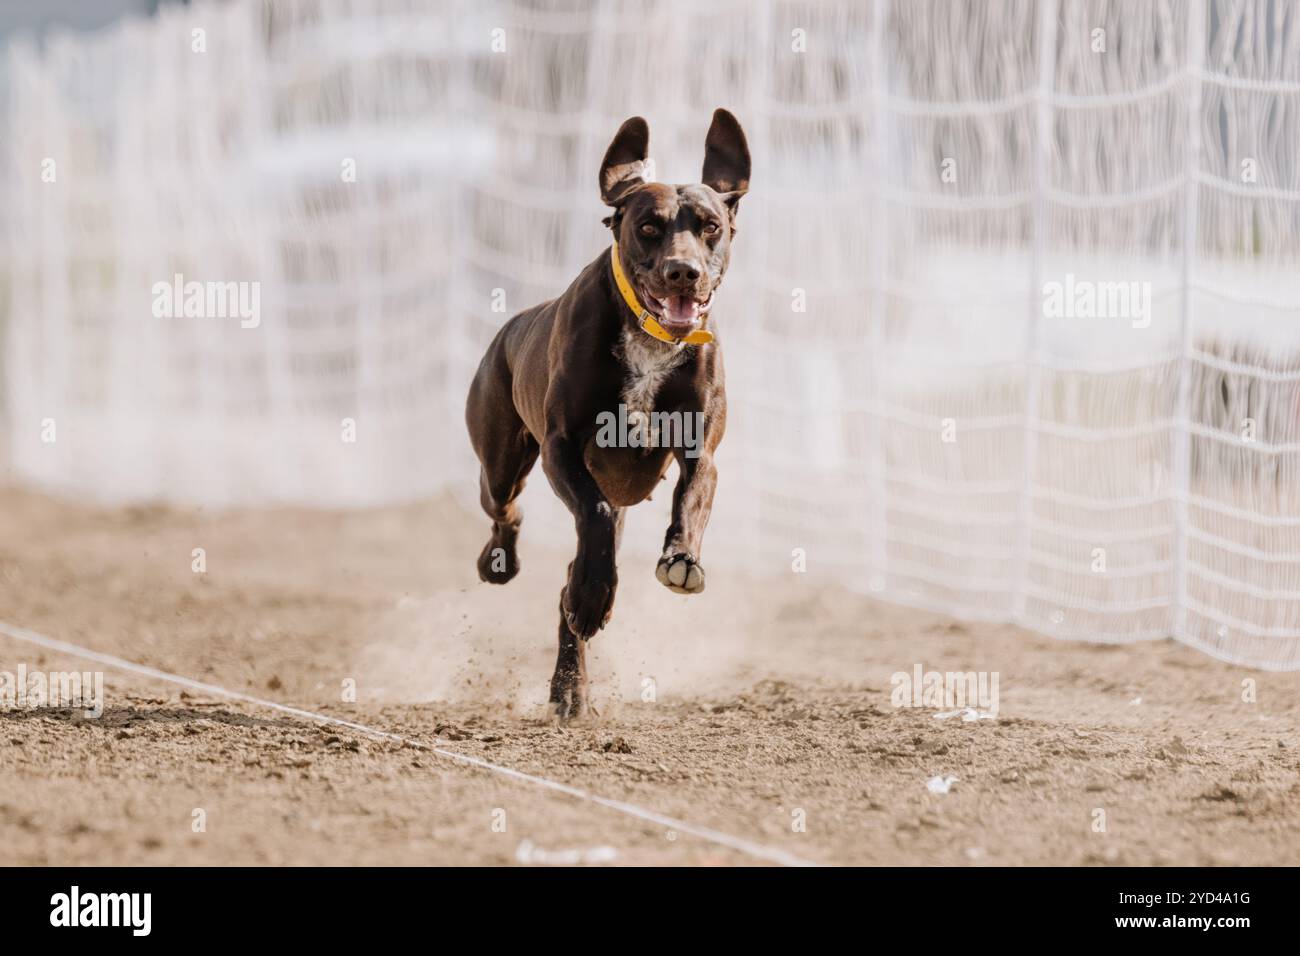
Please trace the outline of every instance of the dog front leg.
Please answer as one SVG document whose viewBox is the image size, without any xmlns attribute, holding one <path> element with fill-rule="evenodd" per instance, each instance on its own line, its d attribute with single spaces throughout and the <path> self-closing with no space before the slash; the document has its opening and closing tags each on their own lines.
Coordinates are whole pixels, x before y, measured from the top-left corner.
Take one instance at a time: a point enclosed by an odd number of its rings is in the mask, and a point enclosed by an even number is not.
<svg viewBox="0 0 1300 956">
<path fill-rule="evenodd" d="M 585 663 L 585 645 L 587 640 L 609 620 L 617 582 L 615 556 L 622 516 L 607 501 L 586 466 L 580 446 L 569 438 L 555 437 L 545 443 L 542 450 L 543 468 L 553 488 L 574 516 L 578 542 L 577 553 L 568 568 L 567 583 L 561 594 L 557 661 L 550 688 L 550 702 L 558 717 L 565 720 L 583 716 L 588 711 L 588 682 Z"/>
<path fill-rule="evenodd" d="M 656 568 L 656 578 L 675 593 L 692 594 L 704 591 L 705 575 L 700 560 L 704 532 L 710 516 L 717 475 L 711 451 L 705 451 L 693 458 L 680 453 L 677 457 L 680 474 L 674 493 L 672 519 L 665 538 L 664 550 Z"/>
<path fill-rule="evenodd" d="M 545 443 L 542 454 L 544 471 L 557 494 L 574 516 L 577 539 L 577 553 L 571 565 L 561 603 L 566 625 L 576 637 L 587 640 L 607 623 L 611 613 L 617 582 L 615 559 L 618 512 L 607 500 L 587 468 L 578 442 L 566 436 L 554 436 Z"/>
<path fill-rule="evenodd" d="M 557 660 L 550 687 L 550 703 L 556 716 L 565 721 L 585 715 L 588 710 L 588 682 L 585 659 L 585 641 L 574 634 L 567 622 L 569 614 L 566 607 L 567 590 L 561 594 Z"/>
</svg>

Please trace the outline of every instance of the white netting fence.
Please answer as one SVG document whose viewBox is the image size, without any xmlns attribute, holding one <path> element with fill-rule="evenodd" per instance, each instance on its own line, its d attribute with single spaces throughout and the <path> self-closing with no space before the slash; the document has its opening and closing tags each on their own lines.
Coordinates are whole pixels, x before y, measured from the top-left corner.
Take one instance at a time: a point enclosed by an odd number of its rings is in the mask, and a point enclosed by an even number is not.
<svg viewBox="0 0 1300 956">
<path fill-rule="evenodd" d="M 743 202 L 734 265 L 719 300 L 732 412 L 707 557 L 788 572 L 792 548 L 806 549 L 808 567 L 897 600 L 1085 639 L 1123 641 L 1172 635 L 1221 657 L 1264 667 L 1300 667 L 1300 7 L 1271 0 L 923 2 L 505 3 L 392 0 L 237 0 L 164 10 L 160 18 L 9 50 L 3 220 L 7 225 L 4 409 L 13 480 L 100 500 L 349 506 L 398 502 L 451 489 L 472 502 L 477 481 L 460 414 L 466 386 L 484 346 L 506 315 L 557 293 L 605 246 L 596 165 L 619 122 L 635 112 L 648 117 L 659 179 L 695 181 L 709 114 L 722 104 L 741 117 L 754 153 L 753 193 Z M 261 320 L 154 317 L 152 287 L 180 273 L 187 280 L 259 283 Z M 537 475 L 526 501 L 532 534 L 567 528 Z"/>
</svg>

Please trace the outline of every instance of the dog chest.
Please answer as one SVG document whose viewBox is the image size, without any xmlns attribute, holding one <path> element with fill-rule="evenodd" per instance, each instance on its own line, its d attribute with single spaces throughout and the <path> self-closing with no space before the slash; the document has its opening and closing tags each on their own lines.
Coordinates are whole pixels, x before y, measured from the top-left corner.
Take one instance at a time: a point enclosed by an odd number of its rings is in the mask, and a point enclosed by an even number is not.
<svg viewBox="0 0 1300 956">
<path fill-rule="evenodd" d="M 631 333 L 625 330 L 617 354 L 623 367 L 624 375 L 621 398 L 629 416 L 635 413 L 647 414 L 655 410 L 655 400 L 663 384 L 671 372 L 686 359 L 689 350 L 656 341 L 648 336 Z"/>
<path fill-rule="evenodd" d="M 672 460 L 671 450 L 661 447 L 660 437 L 652 419 L 658 393 L 671 372 L 687 358 L 688 350 L 669 347 L 637 333 L 625 333 L 614 352 L 624 374 L 618 400 L 625 406 L 624 411 L 609 410 L 621 424 L 638 429 L 636 441 L 631 440 L 631 430 L 626 429 L 610 438 L 599 433 L 592 436 L 583 452 L 587 468 L 608 501 L 616 507 L 630 506 L 647 499 L 659 483 Z"/>
</svg>

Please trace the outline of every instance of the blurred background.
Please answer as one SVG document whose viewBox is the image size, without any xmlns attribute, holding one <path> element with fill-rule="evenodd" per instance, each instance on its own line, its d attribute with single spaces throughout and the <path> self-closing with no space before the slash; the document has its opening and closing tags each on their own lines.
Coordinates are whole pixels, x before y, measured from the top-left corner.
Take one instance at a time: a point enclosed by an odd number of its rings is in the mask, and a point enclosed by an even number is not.
<svg viewBox="0 0 1300 956">
<path fill-rule="evenodd" d="M 557 293 L 608 245 L 595 179 L 603 149 L 626 116 L 646 116 L 658 180 L 697 181 L 710 112 L 727 106 L 746 128 L 755 160 L 731 271 L 717 302 L 731 409 L 707 561 L 782 575 L 802 548 L 810 568 L 890 600 L 1087 640 L 1126 641 L 1173 636 L 1222 658 L 1270 669 L 1300 665 L 1300 8 L 1273 0 L 964 2 L 900 0 L 753 3 L 399 0 L 18 1 L 0 9 L 0 326 L 4 342 L 0 450 L 9 484 L 115 508 L 150 502 L 202 508 L 371 508 L 451 494 L 476 509 L 477 473 L 461 419 L 466 386 L 486 343 L 510 314 Z M 154 284 L 186 281 L 257 283 L 261 319 L 155 316 Z M 1151 294 L 1146 314 L 1057 316 L 1044 307 L 1047 285 L 1132 282 Z M 531 534 L 566 541 L 572 527 L 538 474 L 525 498 Z M 669 495 L 633 512 L 627 548 L 656 550 Z"/>
</svg>

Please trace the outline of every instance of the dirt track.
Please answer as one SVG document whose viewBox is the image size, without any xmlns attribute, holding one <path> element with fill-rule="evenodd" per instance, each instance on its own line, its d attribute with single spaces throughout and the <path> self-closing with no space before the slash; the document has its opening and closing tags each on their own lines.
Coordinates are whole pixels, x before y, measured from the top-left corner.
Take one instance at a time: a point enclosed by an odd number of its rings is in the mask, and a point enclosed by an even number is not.
<svg viewBox="0 0 1300 956">
<path fill-rule="evenodd" d="M 819 862 L 871 864 L 1300 864 L 1300 675 L 1246 672 L 1169 642 L 1123 647 L 1066 644 L 1001 626 L 970 625 L 870 601 L 800 575 L 762 585 L 713 572 L 704 596 L 677 598 L 655 583 L 652 566 L 623 560 L 615 619 L 592 643 L 593 699 L 602 716 L 580 726 L 556 727 L 542 707 L 554 652 L 555 605 L 565 561 L 524 536 L 522 576 L 503 591 L 478 583 L 472 567 L 487 526 L 449 502 L 357 514 L 281 511 L 213 515 L 162 509 L 98 510 L 9 489 L 0 518 L 0 620 L 201 681 L 360 722 L 582 788 Z M 0 863 L 145 863 L 496 864 L 578 850 L 621 864 L 745 864 L 746 854 L 416 749 L 107 670 L 107 710 L 98 721 L 50 710 L 0 712 Z M 891 706 L 891 673 L 925 669 L 1000 673 L 1000 714 L 997 720 L 935 720 L 934 711 Z M 0 671 L 94 669 L 0 635 Z M 946 795 L 927 792 L 926 780 L 948 774 L 959 778 Z M 206 548 L 207 574 L 190 571 L 192 548 Z M 1258 702 L 1241 701 L 1242 678 L 1256 678 Z M 341 702 L 343 681 L 356 681 L 357 703 Z M 192 832 L 194 809 L 206 811 L 206 831 Z M 1092 832 L 1097 809 L 1106 811 L 1106 833 Z M 654 678 L 655 701 L 642 701 L 646 677 Z"/>
</svg>

